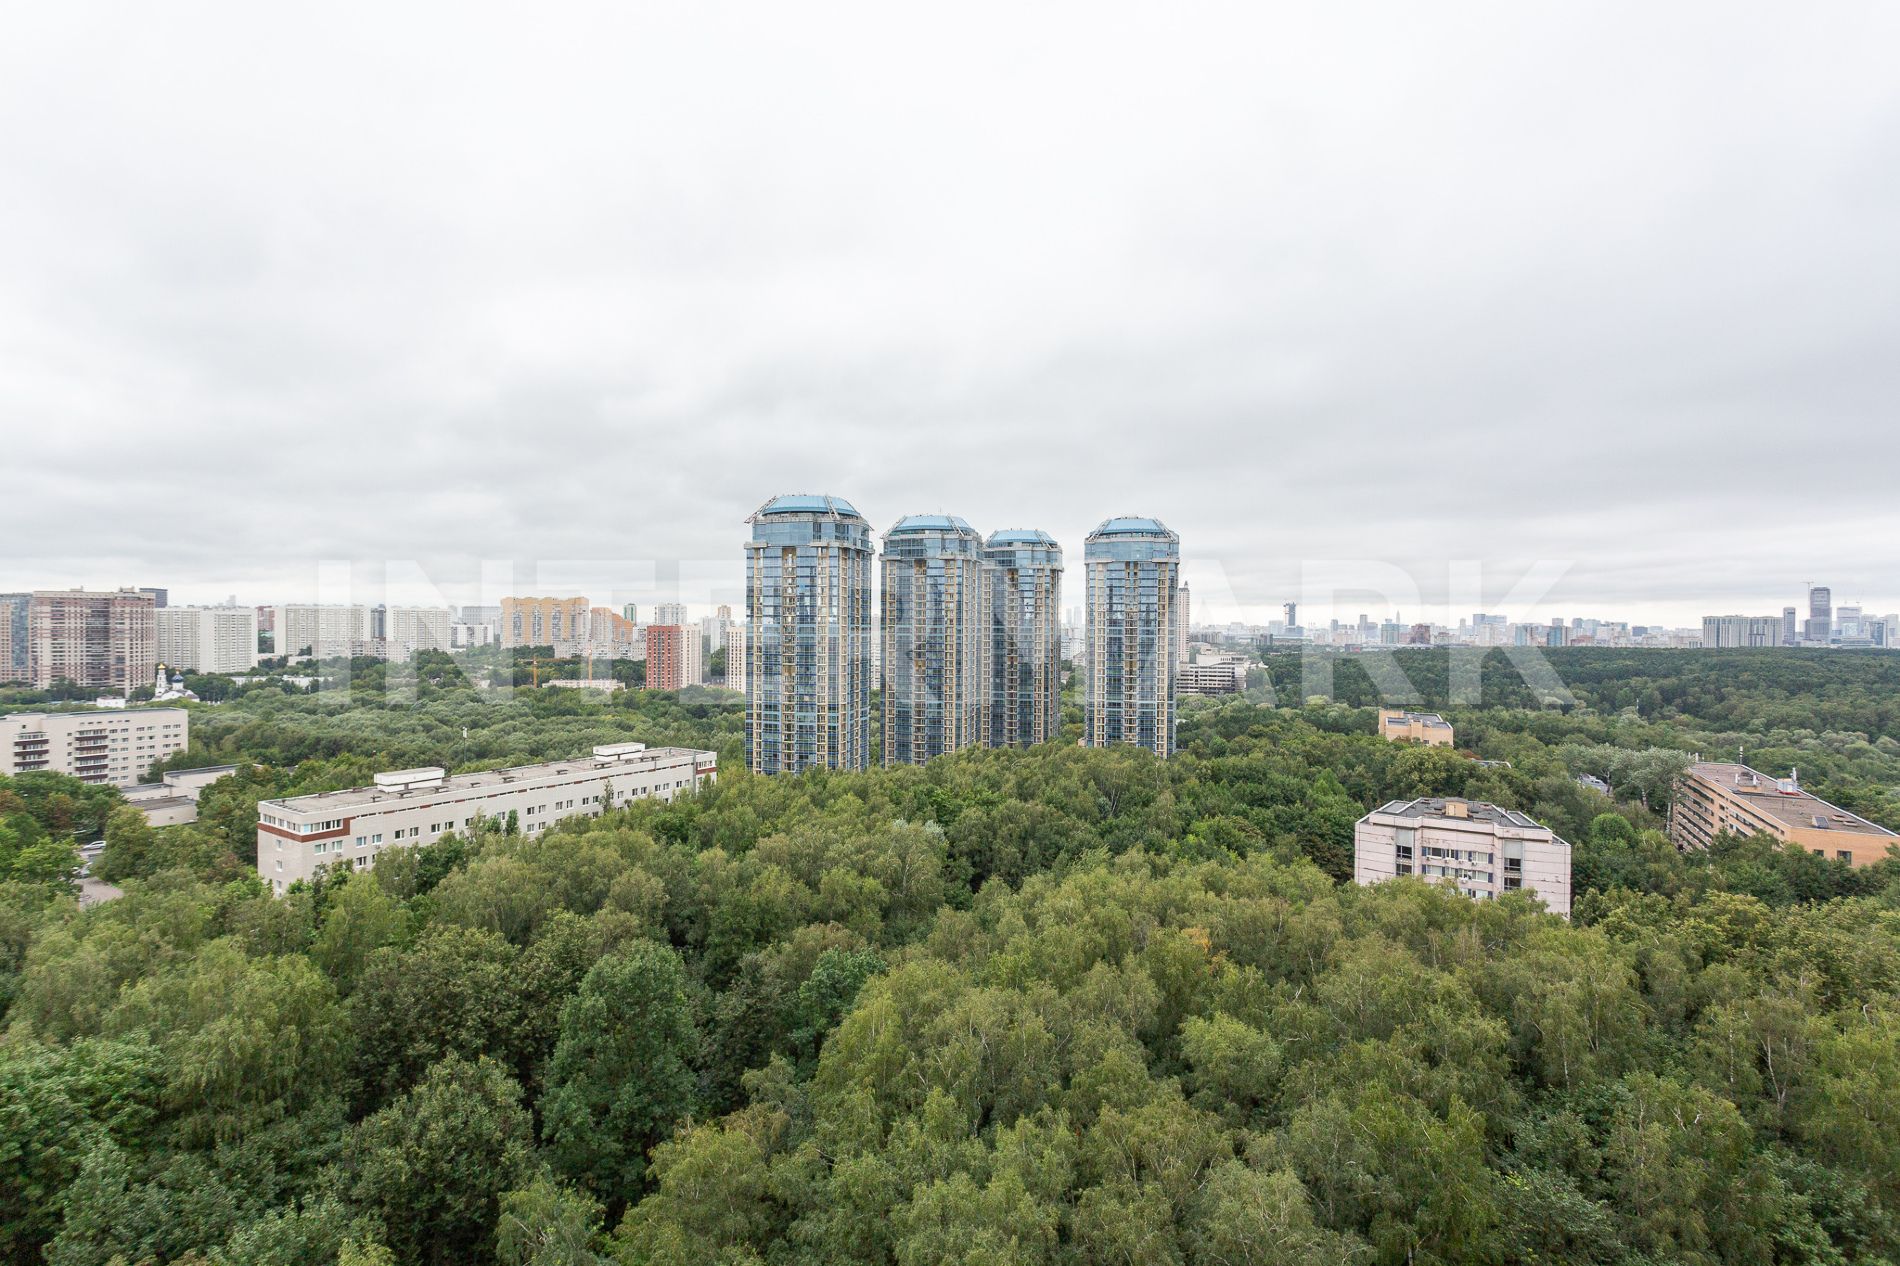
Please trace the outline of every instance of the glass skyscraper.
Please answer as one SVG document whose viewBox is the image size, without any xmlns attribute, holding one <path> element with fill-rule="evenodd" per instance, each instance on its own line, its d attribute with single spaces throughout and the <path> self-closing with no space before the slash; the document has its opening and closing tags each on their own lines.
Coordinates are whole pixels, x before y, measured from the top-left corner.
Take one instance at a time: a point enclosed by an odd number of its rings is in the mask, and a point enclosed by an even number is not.
<svg viewBox="0 0 1900 1266">
<path fill-rule="evenodd" d="M 982 541 L 963 519 L 945 515 L 911 515 L 902 519 L 885 534 L 881 566 L 881 629 L 883 761 L 886 765 L 920 763 L 980 741 L 985 639 Z"/>
<path fill-rule="evenodd" d="M 1174 751 L 1176 647 L 1175 606 L 1180 579 L 1179 537 L 1154 518 L 1125 517 L 1107 519 L 1085 539 L 1086 626 L 1085 743 L 1098 747 L 1118 742 L 1138 744 L 1166 757 Z"/>
<path fill-rule="evenodd" d="M 986 638 L 981 742 L 990 747 L 1020 747 L 1053 740 L 1060 736 L 1060 590 L 1063 562 L 1060 546 L 1046 533 L 1035 530 L 1006 530 L 993 533 L 984 547 Z"/>
<path fill-rule="evenodd" d="M 788 495 L 774 498 L 748 519 L 753 535 L 746 547 L 747 675 L 746 749 L 749 769 L 761 774 L 794 773 L 814 767 L 868 769 L 873 739 L 870 730 L 872 607 L 871 576 L 871 526 L 846 500 L 823 495 Z"/>
</svg>

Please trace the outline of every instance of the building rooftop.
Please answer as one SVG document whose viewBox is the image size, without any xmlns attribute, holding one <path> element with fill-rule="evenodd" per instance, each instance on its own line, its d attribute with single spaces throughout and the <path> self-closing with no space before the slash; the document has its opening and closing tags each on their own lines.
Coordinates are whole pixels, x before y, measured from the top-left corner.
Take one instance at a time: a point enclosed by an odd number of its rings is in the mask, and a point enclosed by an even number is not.
<svg viewBox="0 0 1900 1266">
<path fill-rule="evenodd" d="M 1396 722 L 1422 725 L 1432 728 L 1454 728 L 1440 714 L 1428 713 L 1381 711 L 1380 717 L 1381 724 Z"/>
<path fill-rule="evenodd" d="M 1179 538 L 1157 519 L 1142 517 L 1115 517 L 1103 521 L 1091 534 L 1091 538 L 1113 536 L 1160 536 L 1173 540 Z"/>
<path fill-rule="evenodd" d="M 1696 762 L 1689 766 L 1689 773 L 1719 787 L 1788 826 L 1808 830 L 1816 829 L 1897 838 L 1896 833 L 1802 790 L 1794 779 L 1778 780 L 1738 763 L 1726 762 Z"/>
<path fill-rule="evenodd" d="M 967 522 L 956 516 L 934 514 L 904 516 L 890 529 L 887 535 L 935 532 L 951 532 L 975 538 L 977 535 Z"/>
<path fill-rule="evenodd" d="M 787 494 L 776 497 L 755 513 L 754 518 L 783 514 L 818 514 L 858 518 L 862 517 L 848 501 L 825 494 Z"/>
<path fill-rule="evenodd" d="M 1504 809 L 1490 803 L 1456 798 L 1426 798 L 1408 801 L 1391 801 L 1372 812 L 1379 814 L 1423 820 L 1446 821 L 1477 821 L 1519 830 L 1548 830 L 1522 812 Z"/>
<path fill-rule="evenodd" d="M 991 546 L 1018 544 L 1054 547 L 1058 544 L 1048 533 L 1034 529 L 1004 529 L 992 533 L 987 542 Z"/>
<path fill-rule="evenodd" d="M 597 747 L 593 756 L 459 775 L 448 776 L 435 767 L 378 774 L 374 785 L 259 802 L 293 810 L 321 811 L 407 801 L 456 792 L 498 788 L 564 774 L 609 774 L 617 772 L 637 772 L 645 765 L 692 756 L 715 756 L 713 752 L 677 747 L 642 749 L 640 744 L 616 744 Z"/>
</svg>

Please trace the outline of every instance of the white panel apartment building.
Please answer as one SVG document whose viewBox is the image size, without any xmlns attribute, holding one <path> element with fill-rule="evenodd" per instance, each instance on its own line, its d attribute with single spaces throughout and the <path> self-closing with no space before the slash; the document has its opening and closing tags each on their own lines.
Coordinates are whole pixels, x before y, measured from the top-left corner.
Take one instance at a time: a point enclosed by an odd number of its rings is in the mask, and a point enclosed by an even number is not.
<svg viewBox="0 0 1900 1266">
<path fill-rule="evenodd" d="M 368 605 L 344 604 L 285 604 L 274 608 L 274 649 L 276 654 L 298 657 L 307 649 L 317 659 L 349 657 L 355 645 L 371 638 L 371 614 Z"/>
<path fill-rule="evenodd" d="M 200 673 L 244 673 L 258 664 L 256 610 L 250 607 L 165 607 L 154 610 L 158 661 L 172 669 Z"/>
<path fill-rule="evenodd" d="M 1520 890 L 1535 892 L 1551 911 L 1568 917 L 1571 903 L 1571 845 L 1524 814 L 1485 803 L 1454 798 L 1422 798 L 1408 802 L 1392 801 L 1362 818 L 1355 827 L 1355 880 L 1370 885 L 1401 875 L 1417 875 L 1431 880 L 1450 879 L 1469 897 L 1494 900 L 1502 892 Z"/>
<path fill-rule="evenodd" d="M 406 659 L 417 650 L 448 651 L 451 646 L 451 614 L 447 607 L 420 607 L 392 606 L 385 610 L 385 639 L 393 658 Z"/>
<path fill-rule="evenodd" d="M 672 798 L 716 779 L 716 753 L 675 747 L 648 749 L 638 742 L 594 747 L 593 757 L 453 776 L 436 767 L 375 775 L 373 786 L 258 803 L 258 873 L 280 894 L 299 879 L 312 879 L 320 868 L 366 869 L 376 854 L 388 847 L 428 844 L 450 830 L 465 831 L 482 818 L 506 818 L 513 811 L 523 834 L 536 833 L 574 814 L 594 815 L 644 797 Z"/>
<path fill-rule="evenodd" d="M 154 762 L 170 756 L 188 745 L 189 711 L 178 708 L 130 708 L 70 713 L 10 714 L 0 718 L 0 772 L 10 776 L 40 770 L 70 775 L 90 784 L 126 787 L 136 785 Z"/>
</svg>

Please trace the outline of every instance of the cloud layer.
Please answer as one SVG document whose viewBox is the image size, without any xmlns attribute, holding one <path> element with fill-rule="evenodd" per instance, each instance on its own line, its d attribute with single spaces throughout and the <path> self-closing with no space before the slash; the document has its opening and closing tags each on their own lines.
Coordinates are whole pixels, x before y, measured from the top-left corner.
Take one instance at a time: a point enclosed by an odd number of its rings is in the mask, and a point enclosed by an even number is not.
<svg viewBox="0 0 1900 1266">
<path fill-rule="evenodd" d="M 1536 559 L 1574 560 L 1545 611 L 1688 621 L 1707 611 L 1777 612 L 1810 579 L 1883 611 L 1900 607 L 1894 564 L 1900 278 L 1900 13 L 1887 6 L 1228 6 L 1073 6 L 898 6 L 332 7 L 292 15 L 251 6 L 38 7 L 0 40 L 0 481 L 7 507 L 0 585 L 166 584 L 182 599 L 309 597 L 320 559 L 411 560 L 447 594 L 473 599 L 481 559 L 511 559 L 520 578 L 551 560 L 649 560 L 659 589 L 700 560 L 737 560 L 745 514 L 780 490 L 835 491 L 885 527 L 903 513 L 947 509 L 981 527 L 1043 526 L 1078 558 L 1085 531 L 1111 513 L 1157 514 L 1259 611 L 1298 596 L 1303 559 L 1379 559 L 1414 575 L 1427 605 L 1445 604 L 1448 559 L 1482 559 L 1492 607 Z"/>
</svg>

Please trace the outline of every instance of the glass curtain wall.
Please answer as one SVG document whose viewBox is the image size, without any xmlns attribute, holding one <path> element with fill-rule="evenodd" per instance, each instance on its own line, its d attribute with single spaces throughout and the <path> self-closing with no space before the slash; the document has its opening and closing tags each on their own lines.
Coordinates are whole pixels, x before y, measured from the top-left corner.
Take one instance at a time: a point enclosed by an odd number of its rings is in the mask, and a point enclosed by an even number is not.
<svg viewBox="0 0 1900 1266">
<path fill-rule="evenodd" d="M 984 547 L 987 640 L 981 742 L 990 747 L 1019 747 L 1050 741 L 1060 736 L 1060 588 L 1063 566 L 1061 549 L 1049 534 L 1034 530 L 1007 530 L 993 533 Z"/>
<path fill-rule="evenodd" d="M 869 767 L 872 627 L 871 532 L 868 522 L 846 501 L 828 495 L 799 495 L 776 497 L 748 519 L 753 536 L 746 546 L 747 629 L 746 742 L 748 767 L 761 774 L 794 773 L 814 767 L 861 770 Z"/>
<path fill-rule="evenodd" d="M 1176 650 L 1174 609 L 1179 583 L 1179 537 L 1156 519 L 1127 517 L 1106 520 L 1085 539 L 1087 662 L 1085 685 L 1085 742 L 1092 747 L 1120 742 L 1141 745 L 1165 757 L 1174 750 Z"/>
<path fill-rule="evenodd" d="M 945 515 L 913 515 L 902 519 L 885 534 L 881 566 L 882 759 L 886 765 L 917 764 L 980 741 L 981 689 L 983 674 L 983 565 L 981 537 L 962 519 Z"/>
</svg>

